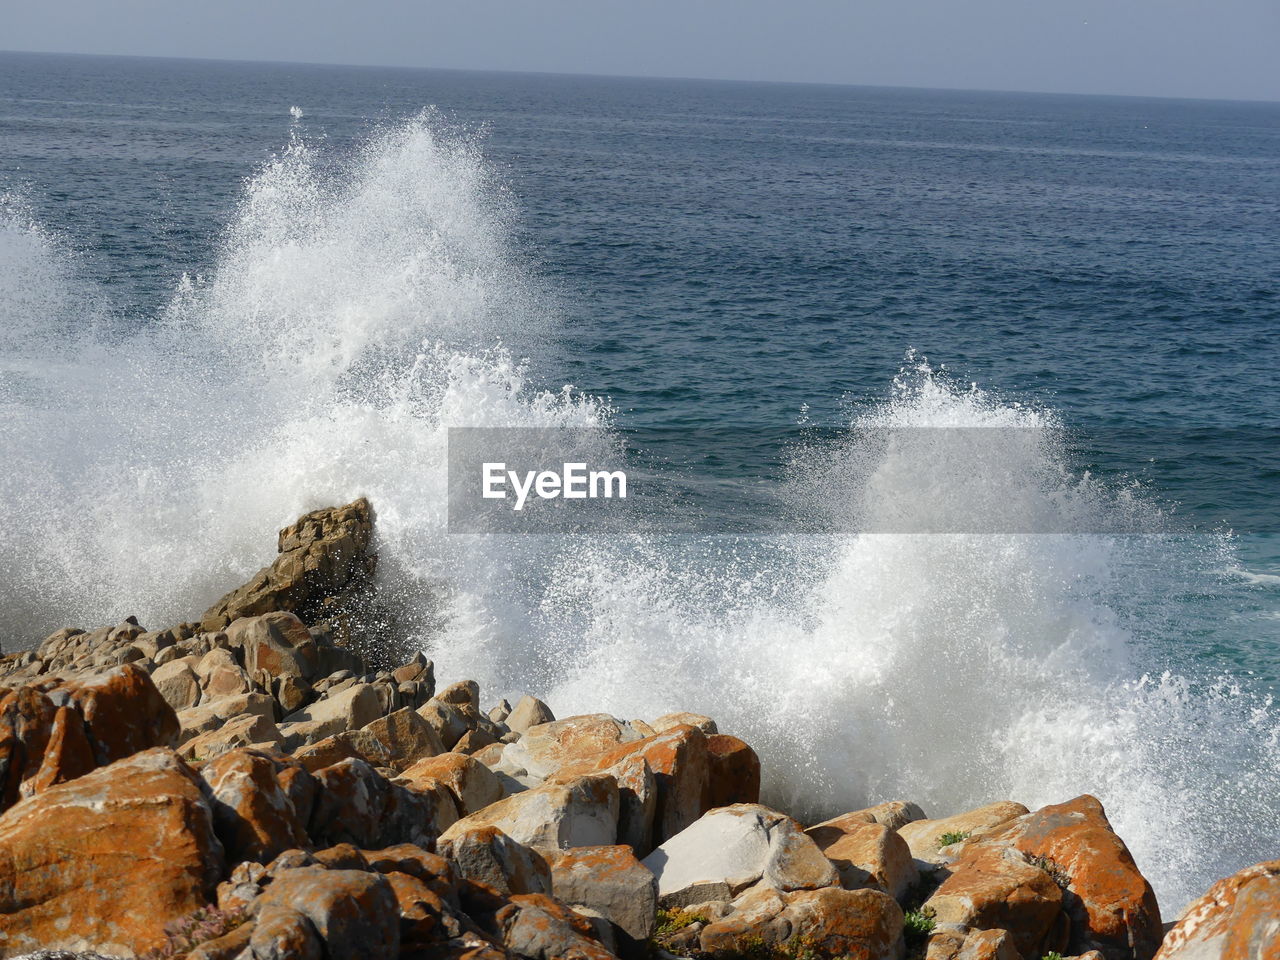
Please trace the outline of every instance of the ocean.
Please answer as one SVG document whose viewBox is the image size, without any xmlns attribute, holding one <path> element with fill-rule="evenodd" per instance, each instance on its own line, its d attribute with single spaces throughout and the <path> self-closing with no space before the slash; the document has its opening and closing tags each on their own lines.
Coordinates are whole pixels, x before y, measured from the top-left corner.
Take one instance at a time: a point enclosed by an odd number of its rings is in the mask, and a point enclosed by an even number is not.
<svg viewBox="0 0 1280 960">
<path fill-rule="evenodd" d="M 15 54 L 0 54 L 0 492 L 0 640 L 10 652 L 64 625 L 95 626 L 135 615 L 152 628 L 191 618 L 271 558 L 275 530 L 306 510 L 368 495 L 378 513 L 381 588 L 403 606 L 443 679 L 478 678 L 486 701 L 528 690 L 562 714 L 608 710 L 627 718 L 696 709 L 754 745 L 764 758 L 766 798 L 812 817 L 903 797 L 939 816 L 998 798 L 1034 805 L 1097 794 L 1171 915 L 1217 877 L 1280 852 L 1280 513 L 1280 104 Z M 587 428 L 685 478 L 684 532 L 636 526 L 574 538 L 450 534 L 444 503 L 449 428 Z M 877 436 L 981 436 L 962 456 Z M 828 526 L 769 525 L 795 502 Z"/>
</svg>

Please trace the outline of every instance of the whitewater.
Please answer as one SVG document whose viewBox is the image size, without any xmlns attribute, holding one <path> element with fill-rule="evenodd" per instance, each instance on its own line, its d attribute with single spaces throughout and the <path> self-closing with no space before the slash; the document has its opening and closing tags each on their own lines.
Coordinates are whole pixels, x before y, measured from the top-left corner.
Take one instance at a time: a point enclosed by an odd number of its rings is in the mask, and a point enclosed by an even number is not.
<svg viewBox="0 0 1280 960">
<path fill-rule="evenodd" d="M 578 538 L 449 535 L 445 512 L 447 431 L 454 426 L 624 429 L 608 402 L 573 389 L 538 389 L 540 360 L 557 347 L 556 296 L 513 243 L 516 204 L 472 137 L 450 130 L 433 113 L 383 128 L 352 155 L 305 138 L 297 112 L 289 144 L 248 182 L 208 275 L 180 277 L 166 308 L 147 318 L 117 316 L 50 223 L 36 223 L 19 197 L 5 197 L 0 222 L 0 496 L 0 638 L 9 652 L 68 624 L 89 628 L 134 615 L 153 629 L 193 617 L 269 560 L 274 531 L 305 511 L 367 496 L 376 508 L 381 591 L 396 598 L 443 679 L 477 678 L 486 699 L 528 691 L 546 699 L 561 716 L 602 706 L 626 719 L 685 709 L 706 713 L 761 752 L 767 801 L 815 818 L 889 799 L 914 799 L 934 816 L 1005 798 L 1033 807 L 1090 792 L 1100 797 L 1170 915 L 1219 876 L 1276 853 L 1280 803 L 1280 723 L 1270 702 L 1240 678 L 1148 669 L 1148 645 L 1173 623 L 1161 609 L 1176 584 L 1234 566 L 1231 540 L 1166 531 L 1159 501 L 1143 491 L 1107 487 L 1071 470 L 1059 414 L 953 378 L 918 356 L 887 372 L 882 403 L 850 417 L 840 443 L 795 451 L 791 492 L 837 518 L 914 524 L 908 532 L 738 538 L 647 534 Z M 1105 531 L 1120 516 L 1145 534 L 929 533 L 973 514 Z M 870 443 L 882 430 L 992 429 L 968 458 L 937 457 L 928 443 Z"/>
</svg>

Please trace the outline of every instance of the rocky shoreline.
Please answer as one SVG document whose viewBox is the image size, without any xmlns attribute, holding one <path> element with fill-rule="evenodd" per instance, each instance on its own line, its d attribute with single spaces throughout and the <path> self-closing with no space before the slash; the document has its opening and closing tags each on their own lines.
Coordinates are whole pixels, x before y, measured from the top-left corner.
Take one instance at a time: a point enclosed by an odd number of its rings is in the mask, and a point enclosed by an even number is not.
<svg viewBox="0 0 1280 960">
<path fill-rule="evenodd" d="M 760 802 L 760 761 L 751 746 L 695 713 L 625 721 L 603 713 L 559 719 L 535 697 L 486 705 L 476 683 L 464 679 L 438 688 L 433 665 L 375 615 L 373 509 L 362 501 L 309 514 L 279 533 L 277 559 L 192 622 L 150 632 L 134 620 L 94 631 L 61 630 L 29 651 L 0 658 L 0 958 L 93 956 L 205 960 L 312 960 L 422 958 L 594 960 L 682 957 L 757 960 L 1062 960 L 1237 960 L 1280 957 L 1280 860 L 1266 861 L 1221 881 L 1166 926 L 1152 890 L 1096 799 L 1086 795 L 1033 811 L 1009 800 L 932 818 L 911 801 L 888 802 L 808 827 Z"/>
</svg>

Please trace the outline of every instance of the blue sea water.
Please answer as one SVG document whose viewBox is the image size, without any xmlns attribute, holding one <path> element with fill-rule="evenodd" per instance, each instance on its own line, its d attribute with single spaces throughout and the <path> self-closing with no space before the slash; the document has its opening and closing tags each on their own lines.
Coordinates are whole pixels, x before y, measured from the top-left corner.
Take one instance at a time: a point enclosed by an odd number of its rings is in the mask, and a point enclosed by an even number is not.
<svg viewBox="0 0 1280 960">
<path fill-rule="evenodd" d="M 1173 535 L 1155 519 L 1140 545 L 1023 545 L 986 554 L 875 542 L 786 552 L 792 564 L 649 542 L 614 560 L 629 577 L 601 584 L 601 561 L 554 578 L 529 610 L 512 615 L 479 582 L 511 558 L 475 560 L 443 663 L 510 686 L 529 674 L 570 705 L 593 709 L 588 692 L 639 711 L 663 691 L 738 723 L 773 756 L 856 800 L 914 788 L 937 804 L 979 801 L 1003 790 L 1096 790 L 1175 902 L 1220 871 L 1275 854 L 1276 728 L 1267 699 L 1280 685 L 1280 105 L 1272 104 L 12 54 L 0 54 L 0 187 L 8 231 L 0 248 L 0 342 L 6 345 L 6 500 L 34 520 L 8 533 L 6 644 L 78 617 L 176 613 L 253 569 L 273 527 L 328 497 L 381 490 L 390 568 L 418 575 L 435 541 L 408 518 L 426 504 L 397 485 L 436 441 L 416 432 L 423 396 L 375 391 L 432 336 L 453 343 L 431 410 L 499 410 L 486 425 L 609 425 L 629 443 L 690 467 L 715 490 L 784 475 L 806 436 L 872 426 L 1054 426 L 1072 439 L 1055 457 L 1120 489 L 1137 480 L 1144 511 L 1175 514 L 1199 532 Z M 908 463 L 894 490 L 920 511 L 949 496 L 1018 501 L 1022 488 L 960 485 Z M 828 696 L 834 707 L 800 711 L 817 733 L 802 751 L 750 707 L 776 691 Z M 1039 768 L 1062 755 L 1055 728 L 1078 722 L 1096 744 L 1063 776 Z M 1246 826 L 1174 857 L 1180 833 L 1219 820 L 1225 806 Z M 404 448 L 404 459 L 351 468 L 350 435 Z M 926 749 L 918 733 L 976 726 L 982 737 Z M 771 650 L 791 665 L 707 671 L 706 658 L 769 660 Z M 510 399 L 570 384 L 587 400 Z M 511 584 L 565 562 L 530 554 Z M 961 748 L 985 753 L 975 773 L 939 756 Z M 964 699 L 1010 700 L 1000 711 L 956 713 Z M 1093 646 L 1108 648 L 1096 675 L 1074 675 Z M 1199 796 L 1184 815 L 1162 807 L 1173 794 Z M 195 562 L 181 527 L 195 524 L 203 561 Z M 670 683 L 657 658 L 700 679 Z M 557 662 L 569 652 L 587 665 L 570 676 Z M 854 735 L 880 754 L 846 755 Z M 530 358 L 522 370 L 483 350 Z M 1007 739 L 1041 740 L 1034 756 Z M 955 566 L 984 571 L 957 583 Z M 935 632 L 952 615 L 964 630 Z"/>
</svg>

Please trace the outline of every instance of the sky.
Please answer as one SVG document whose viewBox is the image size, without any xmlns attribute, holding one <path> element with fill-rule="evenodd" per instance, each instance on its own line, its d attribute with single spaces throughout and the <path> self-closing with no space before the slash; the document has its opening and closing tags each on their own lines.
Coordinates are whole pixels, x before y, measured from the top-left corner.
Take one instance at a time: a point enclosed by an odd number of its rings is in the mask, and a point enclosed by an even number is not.
<svg viewBox="0 0 1280 960">
<path fill-rule="evenodd" d="M 1280 0 L 216 0 L 0 0 L 0 49 L 423 67 L 812 82 L 1156 96 L 1280 100 Z"/>
</svg>

